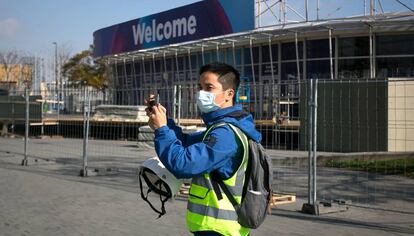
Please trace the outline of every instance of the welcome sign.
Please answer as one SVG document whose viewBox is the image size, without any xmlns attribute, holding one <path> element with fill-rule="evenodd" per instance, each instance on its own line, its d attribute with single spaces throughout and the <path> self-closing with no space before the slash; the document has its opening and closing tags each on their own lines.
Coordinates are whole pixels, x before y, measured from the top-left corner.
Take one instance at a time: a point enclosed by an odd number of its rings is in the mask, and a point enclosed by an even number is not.
<svg viewBox="0 0 414 236">
<path fill-rule="evenodd" d="M 192 4 L 140 18 L 98 30 L 94 32 L 94 57 L 100 57 L 108 55 L 122 53 L 189 41 L 222 35 L 245 31 L 254 29 L 254 0 L 206 0 Z"/>
</svg>

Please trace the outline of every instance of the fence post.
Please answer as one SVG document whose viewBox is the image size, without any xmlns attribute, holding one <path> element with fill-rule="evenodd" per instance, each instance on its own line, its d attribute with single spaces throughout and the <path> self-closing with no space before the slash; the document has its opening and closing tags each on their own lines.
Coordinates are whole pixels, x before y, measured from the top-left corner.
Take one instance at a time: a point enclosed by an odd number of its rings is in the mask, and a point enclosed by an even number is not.
<svg viewBox="0 0 414 236">
<path fill-rule="evenodd" d="M 180 121 L 181 117 L 180 118 L 181 108 L 181 85 L 174 85 L 173 92 L 173 120 L 178 124 L 176 125 L 180 125 Z"/>
<path fill-rule="evenodd" d="M 174 85 L 173 88 L 173 101 L 172 110 L 173 108 L 172 114 L 174 122 L 176 122 L 176 116 L 177 104 L 177 100 L 176 96 L 177 92 L 177 85 Z"/>
<path fill-rule="evenodd" d="M 25 126 L 24 151 L 24 158 L 22 161 L 22 166 L 27 166 L 28 162 L 27 149 L 28 144 L 29 126 L 29 91 L 26 85 L 25 92 L 25 103 L 26 107 L 25 112 Z"/>
<path fill-rule="evenodd" d="M 312 148 L 313 150 L 312 155 L 313 167 L 312 171 L 313 179 L 313 188 L 312 186 L 313 192 L 313 204 L 315 205 L 317 197 L 316 193 L 317 191 L 317 180 L 316 182 L 317 174 L 316 170 L 317 162 L 317 110 L 318 104 L 317 106 L 318 86 L 318 81 L 319 80 L 316 79 L 312 80 L 314 84 L 313 89 L 313 118 L 312 127 L 313 131 L 312 138 L 313 138 L 312 143 Z"/>
<path fill-rule="evenodd" d="M 87 150 L 88 146 L 89 126 L 90 106 L 90 96 L 88 87 L 85 84 L 84 93 L 84 106 L 83 111 L 84 109 L 83 122 L 83 167 L 80 171 L 80 176 L 84 177 L 88 176 L 87 165 Z"/>
<path fill-rule="evenodd" d="M 308 82 L 308 89 L 309 93 L 308 102 L 308 120 L 307 124 L 308 130 L 308 202 L 302 205 L 302 212 L 317 215 L 319 214 L 319 210 L 318 206 L 316 202 L 316 170 L 317 156 L 316 152 L 317 148 L 317 89 L 317 79 L 309 79 Z"/>
<path fill-rule="evenodd" d="M 13 100 L 11 100 L 12 108 L 12 125 L 11 127 L 12 131 L 12 135 L 15 135 L 15 101 Z M 10 99 L 10 96 L 9 97 Z"/>
<path fill-rule="evenodd" d="M 181 85 L 178 85 L 178 97 L 177 112 L 178 113 L 177 116 L 177 123 L 178 127 L 180 125 L 181 117 L 181 106 L 182 92 Z"/>
<path fill-rule="evenodd" d="M 60 91 L 57 91 L 57 97 L 58 95 L 57 104 L 57 136 L 61 135 L 60 134 L 60 98 L 61 100 L 60 95 Z"/>
</svg>

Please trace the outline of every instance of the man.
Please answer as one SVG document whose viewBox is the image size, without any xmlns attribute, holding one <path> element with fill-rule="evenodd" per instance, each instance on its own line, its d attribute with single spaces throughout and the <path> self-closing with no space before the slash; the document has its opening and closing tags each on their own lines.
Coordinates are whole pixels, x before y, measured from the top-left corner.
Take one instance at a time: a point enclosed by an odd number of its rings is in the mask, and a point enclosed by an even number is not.
<svg viewBox="0 0 414 236">
<path fill-rule="evenodd" d="M 214 63 L 203 66 L 200 70 L 199 90 L 196 96 L 197 104 L 208 131 L 191 134 L 183 134 L 181 129 L 175 125 L 173 121 L 166 118 L 166 110 L 162 105 L 158 104 L 147 111 L 150 127 L 155 130 L 155 149 L 160 159 L 169 171 L 179 178 L 192 178 L 192 183 L 190 189 L 187 210 L 187 226 L 194 235 L 249 235 L 249 229 L 241 226 L 237 221 L 237 215 L 232 204 L 211 179 L 221 179 L 227 185 L 235 199 L 240 203 L 241 196 L 244 180 L 244 173 L 247 162 L 240 136 L 228 124 L 235 126 L 249 138 L 261 142 L 261 135 L 255 128 L 252 115 L 243 111 L 241 105 L 235 105 L 235 95 L 240 82 L 239 73 L 231 66 L 221 63 Z"/>
</svg>

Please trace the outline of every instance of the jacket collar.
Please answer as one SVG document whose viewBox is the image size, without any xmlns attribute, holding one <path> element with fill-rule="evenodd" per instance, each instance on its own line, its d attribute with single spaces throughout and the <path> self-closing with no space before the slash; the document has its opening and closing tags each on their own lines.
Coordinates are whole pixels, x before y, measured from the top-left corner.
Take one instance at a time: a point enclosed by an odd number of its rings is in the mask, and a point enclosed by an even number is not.
<svg viewBox="0 0 414 236">
<path fill-rule="evenodd" d="M 236 112 L 237 111 L 242 111 L 242 105 L 240 104 L 236 104 L 236 105 L 229 107 L 221 109 L 211 112 L 202 114 L 201 117 L 206 125 L 209 126 L 214 123 L 215 123 L 220 120 L 227 115 L 227 114 Z"/>
</svg>

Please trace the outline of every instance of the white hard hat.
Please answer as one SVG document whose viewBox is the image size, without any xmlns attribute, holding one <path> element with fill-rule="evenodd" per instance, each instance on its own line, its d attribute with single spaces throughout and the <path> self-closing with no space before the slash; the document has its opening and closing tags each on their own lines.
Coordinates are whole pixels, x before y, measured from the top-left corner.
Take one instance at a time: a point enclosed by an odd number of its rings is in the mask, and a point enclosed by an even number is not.
<svg viewBox="0 0 414 236">
<path fill-rule="evenodd" d="M 165 215 L 164 203 L 169 199 L 173 197 L 178 193 L 183 182 L 183 180 L 177 179 L 172 173 L 167 170 L 158 157 L 154 157 L 146 160 L 142 165 L 139 174 L 139 179 L 141 191 L 141 196 L 144 200 L 148 202 L 152 209 L 160 214 L 161 217 L 164 213 Z M 161 211 L 157 210 L 153 206 L 148 200 L 148 193 L 152 191 L 160 195 L 160 199 L 162 203 L 162 207 Z M 144 195 L 143 190 L 141 176 L 144 180 L 148 187 L 147 197 Z M 161 199 L 163 195 L 164 199 Z"/>
</svg>

